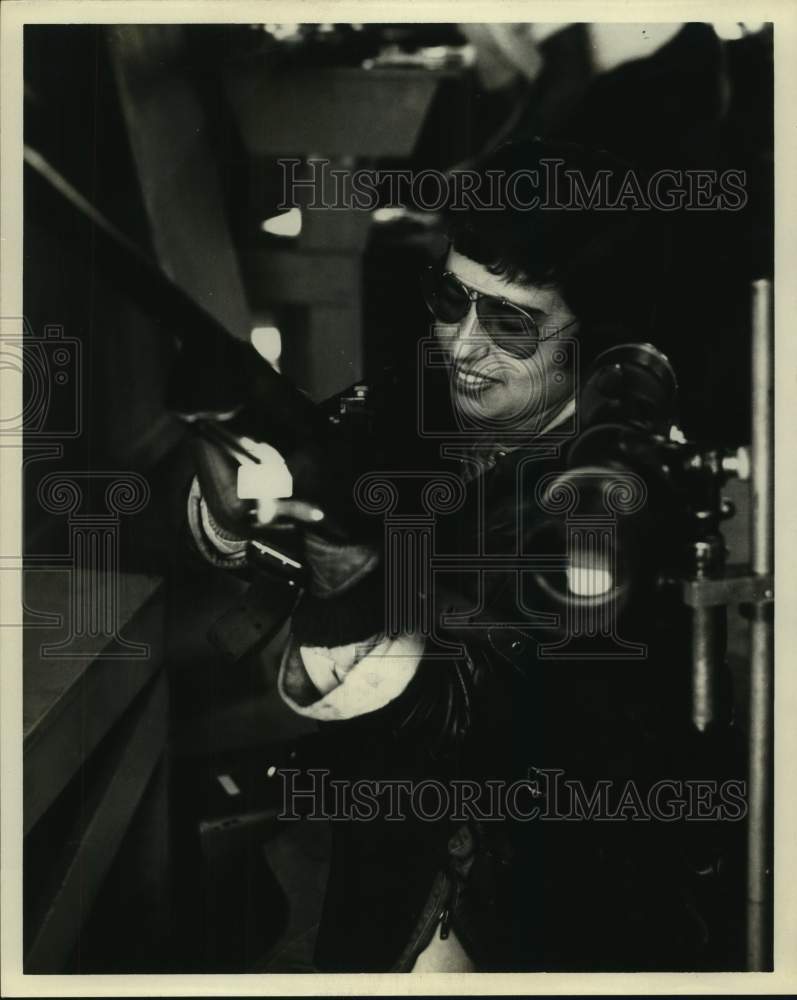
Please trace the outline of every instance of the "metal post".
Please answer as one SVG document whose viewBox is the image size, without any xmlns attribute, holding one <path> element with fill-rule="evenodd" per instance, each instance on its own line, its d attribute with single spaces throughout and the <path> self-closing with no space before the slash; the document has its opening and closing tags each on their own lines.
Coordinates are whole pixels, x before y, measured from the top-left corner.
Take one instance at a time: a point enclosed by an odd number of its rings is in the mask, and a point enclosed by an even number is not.
<svg viewBox="0 0 797 1000">
<path fill-rule="evenodd" d="M 770 910 L 771 906 L 771 841 L 773 718 L 773 633 L 772 606 L 767 600 L 753 603 L 750 631 L 751 648 L 749 720 L 747 894 L 747 964 L 750 971 L 764 971 L 771 968 Z M 752 284 L 752 470 L 751 565 L 755 576 L 772 574 L 774 565 L 774 490 L 773 377 L 774 353 L 772 287 L 769 280 L 757 280 Z"/>
<path fill-rule="evenodd" d="M 692 723 L 698 732 L 705 733 L 718 721 L 718 678 L 725 662 L 727 643 L 727 604 L 693 606 L 691 610 L 692 700 Z M 712 533 L 694 543 L 692 556 L 694 560 L 693 572 L 695 581 L 722 576 L 725 570 L 724 540 L 719 533 Z"/>
</svg>

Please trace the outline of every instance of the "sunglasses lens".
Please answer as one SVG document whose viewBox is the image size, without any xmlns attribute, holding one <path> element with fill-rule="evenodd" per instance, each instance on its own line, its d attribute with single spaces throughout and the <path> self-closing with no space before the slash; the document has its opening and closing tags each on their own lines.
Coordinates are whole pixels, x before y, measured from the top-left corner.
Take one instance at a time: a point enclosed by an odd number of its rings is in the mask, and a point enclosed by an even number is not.
<svg viewBox="0 0 797 1000">
<path fill-rule="evenodd" d="M 477 313 L 481 327 L 490 338 L 500 349 L 514 357 L 525 359 L 530 358 L 536 353 L 539 341 L 539 332 L 537 326 L 530 317 L 495 298 L 484 297 L 477 300 Z"/>
<path fill-rule="evenodd" d="M 517 358 L 528 359 L 536 353 L 539 340 L 539 331 L 533 320 L 519 309 L 495 297 L 480 295 L 476 301 L 477 314 L 481 328 L 499 349 Z M 432 266 L 422 274 L 422 287 L 427 306 L 438 321 L 444 324 L 454 324 L 460 322 L 469 312 L 471 300 L 466 288 L 450 274 L 442 274 Z"/>
<path fill-rule="evenodd" d="M 443 323 L 458 323 L 467 313 L 470 306 L 470 300 L 464 288 L 460 285 L 449 275 L 442 275 L 431 270 L 427 270 L 423 276 L 423 290 L 426 304 L 437 320 Z"/>
</svg>

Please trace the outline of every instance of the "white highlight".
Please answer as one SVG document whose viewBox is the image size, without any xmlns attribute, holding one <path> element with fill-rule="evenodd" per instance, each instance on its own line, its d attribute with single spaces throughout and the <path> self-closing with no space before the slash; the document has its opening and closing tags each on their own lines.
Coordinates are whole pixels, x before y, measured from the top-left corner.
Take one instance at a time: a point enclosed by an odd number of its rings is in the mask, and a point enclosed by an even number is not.
<svg viewBox="0 0 797 1000">
<path fill-rule="evenodd" d="M 758 33 L 764 26 L 765 22 L 711 22 L 715 32 L 720 39 L 729 41 L 738 40 L 748 35 Z"/>
<path fill-rule="evenodd" d="M 650 56 L 674 37 L 682 29 L 682 23 L 618 23 L 596 22 L 588 25 L 593 63 L 598 72 L 606 72 L 628 61 Z"/>
<path fill-rule="evenodd" d="M 239 499 L 258 500 L 261 521 L 266 510 L 272 509 L 272 518 L 277 509 L 274 500 L 291 496 L 293 489 L 292 476 L 281 454 L 269 444 L 242 437 L 241 444 L 259 460 L 259 465 L 243 459 L 238 471 L 237 491 Z"/>
<path fill-rule="evenodd" d="M 227 795 L 235 797 L 240 794 L 240 789 L 230 775 L 226 774 L 217 775 L 217 779 Z"/>
<path fill-rule="evenodd" d="M 300 235 L 302 228 L 302 214 L 300 208 L 294 207 L 285 212 L 264 220 L 261 224 L 261 230 L 266 233 L 277 236 L 294 238 Z"/>
<path fill-rule="evenodd" d="M 262 357 L 277 370 L 281 354 L 281 333 L 278 327 L 271 325 L 253 327 L 250 336 L 251 343 Z"/>
<path fill-rule="evenodd" d="M 612 574 L 607 570 L 596 567 L 572 565 L 567 569 L 567 578 L 569 590 L 577 596 L 590 597 L 596 597 L 607 593 L 611 590 L 613 583 Z"/>
</svg>

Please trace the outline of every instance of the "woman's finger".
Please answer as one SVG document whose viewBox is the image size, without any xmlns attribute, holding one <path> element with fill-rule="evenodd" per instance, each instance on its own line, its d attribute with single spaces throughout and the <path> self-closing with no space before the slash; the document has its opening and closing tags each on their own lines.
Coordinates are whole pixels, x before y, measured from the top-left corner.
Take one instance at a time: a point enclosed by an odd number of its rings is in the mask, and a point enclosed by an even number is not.
<svg viewBox="0 0 797 1000">
<path fill-rule="evenodd" d="M 280 518 L 285 518 L 307 524 L 317 524 L 324 519 L 324 512 L 315 505 L 301 500 L 293 499 L 257 499 L 256 504 L 257 522 L 262 525 L 269 524 Z"/>
</svg>

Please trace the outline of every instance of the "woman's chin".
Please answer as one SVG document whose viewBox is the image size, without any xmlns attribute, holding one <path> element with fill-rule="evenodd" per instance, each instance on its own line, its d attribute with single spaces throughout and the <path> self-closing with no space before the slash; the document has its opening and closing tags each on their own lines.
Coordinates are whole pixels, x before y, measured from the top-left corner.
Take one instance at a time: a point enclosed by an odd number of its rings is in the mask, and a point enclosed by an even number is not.
<svg viewBox="0 0 797 1000">
<path fill-rule="evenodd" d="M 478 395 L 467 393 L 457 392 L 454 397 L 454 404 L 457 410 L 463 417 L 479 422 L 501 421 L 501 407 L 493 405 L 493 401 L 487 398 L 488 391 Z"/>
<path fill-rule="evenodd" d="M 510 404 L 500 398 L 500 394 L 494 390 L 501 388 L 497 386 L 476 394 L 457 392 L 453 401 L 456 408 L 463 417 L 481 424 L 486 429 L 501 429 L 505 431 L 541 430 L 549 420 L 552 410 L 547 407 L 543 413 L 531 405 L 517 406 Z"/>
</svg>

